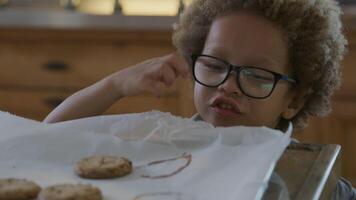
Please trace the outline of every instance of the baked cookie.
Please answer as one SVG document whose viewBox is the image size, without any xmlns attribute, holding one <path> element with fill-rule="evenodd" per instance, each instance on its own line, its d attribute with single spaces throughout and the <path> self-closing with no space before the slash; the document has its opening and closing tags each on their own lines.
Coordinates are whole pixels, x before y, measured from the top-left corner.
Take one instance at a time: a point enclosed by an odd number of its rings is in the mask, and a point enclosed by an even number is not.
<svg viewBox="0 0 356 200">
<path fill-rule="evenodd" d="M 6 179 L 0 179 L 0 200 L 31 200 L 36 199 L 37 196 L 41 189 L 36 183 L 23 179 L 19 179 L 10 178 Z"/>
<path fill-rule="evenodd" d="M 77 175 L 83 178 L 94 179 L 103 179 L 114 178 L 124 176 L 132 172 L 132 163 L 128 159 L 123 157 L 109 156 L 93 156 L 84 158 L 76 163 L 75 167 L 75 171 Z"/>
<path fill-rule="evenodd" d="M 102 200 L 102 197 L 100 189 L 96 187 L 90 185 L 78 184 L 61 184 L 57 185 L 54 185 L 46 188 L 41 191 L 39 195 L 37 200 Z"/>
</svg>

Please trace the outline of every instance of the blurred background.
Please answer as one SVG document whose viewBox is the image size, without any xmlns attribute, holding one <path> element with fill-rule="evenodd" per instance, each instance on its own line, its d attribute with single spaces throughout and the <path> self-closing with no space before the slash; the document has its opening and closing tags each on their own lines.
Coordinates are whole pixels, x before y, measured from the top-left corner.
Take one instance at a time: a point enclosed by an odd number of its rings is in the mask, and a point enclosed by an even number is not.
<svg viewBox="0 0 356 200">
<path fill-rule="evenodd" d="M 7 111 L 23 117 L 39 120 L 43 120 L 45 116 L 68 96 L 78 90 L 91 84 L 116 71 L 146 59 L 167 54 L 175 50 L 171 42 L 172 25 L 177 21 L 177 17 L 192 0 L 36 0 L 0 0 L 0 110 Z M 356 162 L 353 156 L 356 155 L 356 81 L 354 77 L 356 73 L 356 0 L 340 0 L 344 14 L 342 18 L 345 32 L 349 41 L 349 52 L 343 63 L 343 86 L 335 95 L 333 101 L 334 110 L 328 117 L 320 119 L 311 119 L 309 127 L 302 132 L 295 133 L 295 137 L 302 142 L 330 144 L 342 144 L 342 174 L 356 186 Z M 179 81 L 172 88 L 166 91 L 164 97 L 159 99 L 149 96 L 130 97 L 120 101 L 120 105 L 114 105 L 107 113 L 122 113 L 141 112 L 156 109 L 187 117 L 195 113 L 193 104 L 192 87 L 190 83 Z"/>
</svg>

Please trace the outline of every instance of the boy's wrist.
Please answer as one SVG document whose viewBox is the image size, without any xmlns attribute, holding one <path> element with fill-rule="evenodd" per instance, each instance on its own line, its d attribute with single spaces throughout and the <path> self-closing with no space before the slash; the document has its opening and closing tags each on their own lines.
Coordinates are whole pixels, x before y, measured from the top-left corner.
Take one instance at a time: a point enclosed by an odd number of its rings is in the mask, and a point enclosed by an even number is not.
<svg viewBox="0 0 356 200">
<path fill-rule="evenodd" d="M 112 95 L 112 97 L 116 100 L 118 100 L 124 97 L 125 95 L 123 93 L 121 88 L 120 87 L 121 84 L 115 83 L 118 81 L 111 77 L 113 76 L 110 76 L 102 80 L 104 89 L 108 94 Z"/>
</svg>

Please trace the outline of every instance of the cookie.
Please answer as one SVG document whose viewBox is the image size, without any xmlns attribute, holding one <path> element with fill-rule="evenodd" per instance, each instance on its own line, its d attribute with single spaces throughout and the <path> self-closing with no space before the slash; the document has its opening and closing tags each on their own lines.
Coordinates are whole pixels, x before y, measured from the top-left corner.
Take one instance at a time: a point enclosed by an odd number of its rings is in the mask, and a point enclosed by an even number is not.
<svg viewBox="0 0 356 200">
<path fill-rule="evenodd" d="M 42 190 L 38 196 L 38 200 L 102 200 L 102 197 L 100 189 L 96 187 L 90 185 L 78 184 L 61 184 L 57 185 L 54 185 L 46 188 Z"/>
<path fill-rule="evenodd" d="M 36 183 L 23 179 L 19 179 L 9 178 L 7 179 L 0 179 L 0 200 L 32 200 L 36 198 L 41 189 Z"/>
<path fill-rule="evenodd" d="M 106 179 L 119 177 L 127 175 L 132 172 L 132 163 L 128 159 L 123 157 L 109 156 L 92 156 L 83 159 L 77 162 L 75 167 L 75 171 L 77 175 L 83 178 L 94 179 Z"/>
</svg>

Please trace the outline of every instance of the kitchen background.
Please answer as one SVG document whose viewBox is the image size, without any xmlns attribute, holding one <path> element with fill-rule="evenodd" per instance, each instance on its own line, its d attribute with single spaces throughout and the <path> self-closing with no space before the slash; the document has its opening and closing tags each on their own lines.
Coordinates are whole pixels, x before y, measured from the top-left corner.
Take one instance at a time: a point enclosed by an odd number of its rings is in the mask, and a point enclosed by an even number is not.
<svg viewBox="0 0 356 200">
<path fill-rule="evenodd" d="M 7 111 L 25 117 L 38 120 L 42 120 L 51 110 L 72 93 L 95 82 L 104 77 L 118 70 L 149 58 L 159 56 L 174 51 L 171 41 L 171 31 L 173 23 L 177 20 L 177 15 L 191 0 L 61 0 L 0 0 L 0 110 Z M 349 52 L 343 63 L 343 86 L 336 94 L 333 100 L 334 110 L 330 116 L 320 119 L 311 119 L 309 127 L 302 132 L 296 133 L 295 137 L 301 141 L 311 143 L 334 143 L 342 145 L 342 174 L 356 186 L 356 160 L 352 157 L 356 155 L 356 81 L 355 77 L 356 71 L 356 0 L 340 0 L 344 11 L 343 19 L 345 32 L 349 41 Z M 166 91 L 164 97 L 158 99 L 150 96 L 131 97 L 120 101 L 120 105 L 114 105 L 107 113 L 117 113 L 140 112 L 156 109 L 187 117 L 195 113 L 192 97 L 192 87 L 190 83 L 178 82 L 170 89 Z"/>
</svg>

